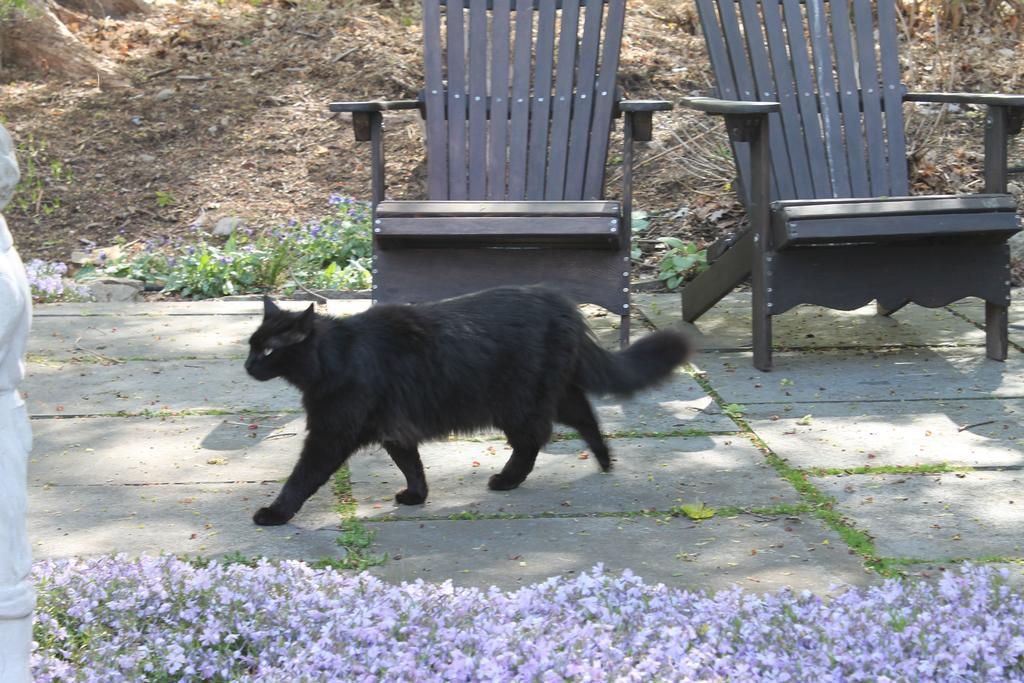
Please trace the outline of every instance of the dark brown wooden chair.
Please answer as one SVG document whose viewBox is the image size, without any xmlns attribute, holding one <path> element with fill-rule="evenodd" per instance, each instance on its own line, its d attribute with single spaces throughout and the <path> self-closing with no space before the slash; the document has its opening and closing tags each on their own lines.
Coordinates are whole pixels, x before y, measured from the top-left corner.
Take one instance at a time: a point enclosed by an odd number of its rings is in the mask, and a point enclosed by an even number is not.
<svg viewBox="0 0 1024 683">
<path fill-rule="evenodd" d="M 631 198 L 633 142 L 651 140 L 652 112 L 672 108 L 666 101 L 622 101 L 616 80 L 626 0 L 423 0 L 425 87 L 417 100 L 394 102 L 340 102 L 329 105 L 333 112 L 352 112 L 357 140 L 371 141 L 374 246 L 373 297 L 377 302 L 417 302 L 462 294 L 493 286 L 544 282 L 553 285 L 581 303 L 593 303 L 621 316 L 621 343 L 629 342 Z M 426 121 L 428 196 L 427 201 L 385 201 L 382 112 L 393 109 L 419 109 Z M 621 202 L 604 201 L 605 168 L 613 120 L 624 113 L 623 185 Z"/>
<path fill-rule="evenodd" d="M 876 299 L 879 313 L 888 316 L 909 302 L 935 308 L 972 295 L 986 301 L 987 356 L 1003 361 L 1008 351 L 1007 310 L 1010 293 L 1008 238 L 1019 229 L 1013 200 L 1007 194 L 1007 136 L 1019 133 L 1024 115 L 1024 96 L 929 93 L 908 93 L 901 82 L 896 37 L 897 19 L 893 0 L 696 0 L 717 86 L 717 98 L 687 98 L 686 105 L 724 118 L 738 168 L 740 194 L 749 214 L 750 229 L 720 249 L 708 250 L 718 258 L 682 292 L 683 318 L 691 323 L 750 275 L 752 281 L 754 366 L 762 370 L 771 369 L 771 318 L 803 302 L 847 311 Z M 909 196 L 902 102 L 939 102 L 987 106 L 984 194 L 957 196 Z"/>
</svg>

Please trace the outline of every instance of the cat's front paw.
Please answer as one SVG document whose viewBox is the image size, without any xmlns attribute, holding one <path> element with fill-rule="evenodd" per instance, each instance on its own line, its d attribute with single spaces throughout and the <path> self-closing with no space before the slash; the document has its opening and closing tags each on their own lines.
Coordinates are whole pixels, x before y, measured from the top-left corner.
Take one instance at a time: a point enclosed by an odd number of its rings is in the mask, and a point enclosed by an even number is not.
<svg viewBox="0 0 1024 683">
<path fill-rule="evenodd" d="M 412 491 L 408 489 L 404 489 L 395 494 L 395 500 L 398 504 L 405 505 L 423 505 L 427 497 L 426 491 L 421 493 Z"/>
<path fill-rule="evenodd" d="M 488 488 L 492 490 L 497 490 L 501 491 L 506 490 L 511 490 L 516 488 L 522 483 L 521 480 L 514 480 L 505 476 L 504 474 L 500 473 L 491 476 L 488 482 Z"/>
<path fill-rule="evenodd" d="M 294 515 L 286 514 L 269 507 L 265 507 L 260 509 L 254 514 L 253 519 L 254 523 L 261 526 L 276 526 L 286 524 Z"/>
</svg>

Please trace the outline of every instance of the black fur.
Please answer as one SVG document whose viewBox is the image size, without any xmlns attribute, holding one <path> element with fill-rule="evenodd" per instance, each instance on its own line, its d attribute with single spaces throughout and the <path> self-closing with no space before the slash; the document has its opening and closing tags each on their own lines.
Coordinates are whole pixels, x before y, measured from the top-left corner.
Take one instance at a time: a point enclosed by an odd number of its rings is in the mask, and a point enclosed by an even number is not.
<svg viewBox="0 0 1024 683">
<path fill-rule="evenodd" d="M 626 395 L 656 383 L 689 357 L 691 346 L 682 334 L 666 330 L 649 335 L 622 353 L 607 352 L 598 345 L 576 306 L 552 290 L 539 287 L 501 287 L 449 300 L 413 306 L 379 305 L 357 315 L 341 319 L 316 314 L 312 306 L 300 313 L 282 311 L 266 298 L 264 321 L 251 338 L 246 370 L 259 381 L 282 377 L 302 391 L 308 432 L 299 460 L 275 502 L 255 513 L 254 522 L 263 525 L 284 524 L 360 446 L 380 442 L 406 477 L 407 487 L 395 496 L 399 504 L 423 504 L 428 494 L 418 449 L 419 442 L 494 426 L 504 431 L 514 451 L 502 471 L 489 479 L 491 490 L 515 489 L 531 472 L 538 452 L 548 440 L 555 420 L 580 432 L 603 470 L 610 469 L 611 459 L 586 393 Z"/>
</svg>

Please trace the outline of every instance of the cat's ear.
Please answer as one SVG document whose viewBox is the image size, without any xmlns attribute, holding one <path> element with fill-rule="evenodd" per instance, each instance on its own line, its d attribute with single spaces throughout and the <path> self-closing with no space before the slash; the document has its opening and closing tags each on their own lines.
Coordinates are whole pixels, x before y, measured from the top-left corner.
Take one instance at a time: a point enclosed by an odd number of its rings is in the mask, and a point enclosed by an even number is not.
<svg viewBox="0 0 1024 683">
<path fill-rule="evenodd" d="M 288 346 L 300 343 L 304 341 L 312 334 L 315 318 L 314 305 L 312 304 L 305 310 L 296 316 L 290 316 L 290 328 L 286 331 L 273 337 L 273 341 L 277 346 L 282 347 Z"/>
<path fill-rule="evenodd" d="M 272 301 L 270 297 L 265 295 L 263 298 L 264 310 L 264 317 L 272 317 L 280 312 L 280 308 Z"/>
<path fill-rule="evenodd" d="M 305 309 L 299 317 L 295 327 L 303 332 L 307 337 L 312 331 L 315 318 L 315 306 L 311 303 L 307 309 Z"/>
</svg>

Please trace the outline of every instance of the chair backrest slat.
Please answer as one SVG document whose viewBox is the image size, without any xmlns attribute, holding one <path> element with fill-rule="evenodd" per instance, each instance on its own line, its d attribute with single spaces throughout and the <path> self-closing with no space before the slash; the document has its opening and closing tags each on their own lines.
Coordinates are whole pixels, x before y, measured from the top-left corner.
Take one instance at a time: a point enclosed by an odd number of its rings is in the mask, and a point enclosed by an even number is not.
<svg viewBox="0 0 1024 683">
<path fill-rule="evenodd" d="M 448 197 L 447 132 L 446 99 L 442 58 L 440 6 L 434 2 L 425 2 L 423 6 L 424 38 L 425 99 L 426 119 L 426 137 L 428 162 L 428 192 L 431 197 Z"/>
<path fill-rule="evenodd" d="M 511 21 L 510 0 L 494 0 L 494 11 L 492 16 L 491 77 L 491 121 L 489 127 L 489 145 L 487 179 L 487 200 L 501 200 L 506 196 L 507 142 L 509 106 L 508 102 L 511 37 Z"/>
<path fill-rule="evenodd" d="M 545 190 L 546 168 L 548 156 L 548 138 L 556 27 L 556 13 L 555 0 L 540 0 L 538 13 L 534 84 L 530 116 L 531 120 L 527 172 L 527 186 L 526 199 L 531 200 L 543 199 Z"/>
<path fill-rule="evenodd" d="M 698 14 L 706 40 L 708 52 L 717 83 L 717 97 L 729 100 L 741 100 L 733 74 L 732 64 L 721 32 L 713 0 L 696 0 Z M 749 173 L 750 163 L 749 146 L 744 144 L 733 144 L 733 152 L 742 180 Z M 746 183 L 741 183 L 745 201 L 749 200 Z"/>
<path fill-rule="evenodd" d="M 802 16 L 802 6 L 799 0 L 783 0 L 783 16 L 791 62 L 798 91 L 798 100 L 800 116 L 804 131 L 812 183 L 816 197 L 823 198 L 833 196 L 818 111 L 817 96 L 809 60 Z"/>
<path fill-rule="evenodd" d="M 438 200 L 576 200 L 602 197 L 609 137 L 615 108 L 617 71 L 627 0 L 423 0 L 429 197 Z"/>
<path fill-rule="evenodd" d="M 515 23 L 515 39 L 511 102 L 511 116 L 509 142 L 508 200 L 521 200 L 525 198 L 529 119 L 532 35 L 533 31 L 533 5 L 521 3 L 516 12 Z"/>
<path fill-rule="evenodd" d="M 450 0 L 448 4 L 447 25 L 447 39 L 448 111 L 448 139 L 449 197 L 454 200 L 467 199 L 466 136 L 466 112 L 465 35 L 463 15 L 463 0 Z"/>
<path fill-rule="evenodd" d="M 469 72 L 469 89 L 467 97 L 469 112 L 469 136 L 468 159 L 469 164 L 468 185 L 468 199 L 483 199 L 486 195 L 486 168 L 488 159 L 487 136 L 487 60 L 470 59 L 468 64 Z M 487 54 L 488 50 L 487 37 L 488 25 L 486 0 L 469 0 L 469 54 Z"/>
<path fill-rule="evenodd" d="M 900 75 L 896 37 L 894 0 L 696 0 L 719 95 L 725 99 L 779 101 L 781 111 L 769 117 L 769 134 L 772 157 L 772 195 L 777 199 L 859 197 L 907 194 L 907 184 Z M 743 186 L 749 185 L 749 151 L 743 143 L 733 143 Z"/>
<path fill-rule="evenodd" d="M 851 190 L 845 146 L 843 141 L 837 89 L 833 73 L 832 46 L 828 29 L 828 18 L 826 14 L 823 0 L 810 0 L 805 2 L 816 80 L 818 105 L 823 129 L 826 153 L 833 196 L 838 197 L 850 196 Z"/>
<path fill-rule="evenodd" d="M 754 74 L 754 93 L 752 99 L 778 100 L 775 84 L 770 71 L 770 61 L 768 57 L 765 38 L 762 29 L 757 0 L 741 0 L 739 3 L 746 41 Z M 787 145 L 777 145 L 771 159 L 774 171 L 773 177 L 776 183 L 776 196 L 794 196 L 793 174 L 789 158 L 789 150 Z M 771 137 L 784 139 L 784 131 L 780 114 L 770 114 L 769 119 L 769 133 Z"/>
<path fill-rule="evenodd" d="M 903 89 L 898 58 L 898 45 L 896 33 L 896 18 L 893 0 L 878 0 L 878 29 L 882 79 L 882 88 L 885 111 L 888 157 L 888 166 L 890 174 L 891 195 L 906 195 L 908 188 L 904 125 L 902 106 Z"/>
<path fill-rule="evenodd" d="M 778 117 L 781 122 L 793 179 L 793 197 L 809 197 L 814 195 L 805 137 L 800 120 L 798 93 L 793 71 L 788 62 L 785 36 L 782 25 L 781 4 L 776 2 L 762 4 L 763 17 L 770 61 L 777 89 L 777 96 L 781 111 Z"/>
<path fill-rule="evenodd" d="M 573 2 L 566 5 L 562 11 L 558 49 L 558 59 L 551 124 L 551 144 L 545 195 L 546 200 L 563 200 L 568 152 L 567 145 L 558 141 L 568 141 L 573 101 L 575 71 L 580 3 Z"/>
<path fill-rule="evenodd" d="M 739 100 L 754 101 L 759 99 L 752 75 L 751 62 L 746 59 L 746 49 L 736 14 L 736 5 L 734 0 L 717 0 L 720 25 L 725 36 L 725 43 L 729 57 L 734 66 L 733 70 L 734 82 Z M 773 172 L 771 182 L 773 196 L 779 196 L 776 177 Z M 738 64 L 743 64 L 745 68 L 734 68 Z"/>
<path fill-rule="evenodd" d="M 874 17 L 869 3 L 854 1 L 853 6 L 859 74 L 860 97 L 863 114 L 863 121 L 867 146 L 867 154 L 870 184 L 870 194 L 874 196 L 889 194 L 890 181 L 884 133 L 885 126 L 882 117 L 881 95 L 875 51 L 874 34 Z"/>
<path fill-rule="evenodd" d="M 625 0 L 608 0 L 608 5 L 604 45 L 601 54 L 601 62 L 593 97 L 593 120 L 595 124 L 590 127 L 590 137 L 583 191 L 583 198 L 593 200 L 600 199 L 603 195 L 606 160 L 610 131 L 610 125 L 596 125 L 596 122 L 611 121 L 616 95 L 615 91 L 621 41 L 625 15 Z"/>
<path fill-rule="evenodd" d="M 593 100 L 603 9 L 602 0 L 587 0 L 582 41 L 580 47 L 575 97 L 574 97 L 565 185 L 565 198 L 582 197 L 588 148 L 592 123 Z"/>
<path fill-rule="evenodd" d="M 855 71 L 856 63 L 853 53 L 849 0 L 831 0 L 831 28 L 836 57 L 835 61 L 839 84 L 839 101 L 842 114 L 843 132 L 851 191 L 854 196 L 869 196 L 870 192 L 866 160 L 864 151 L 865 141 L 862 129 L 862 117 Z"/>
</svg>

